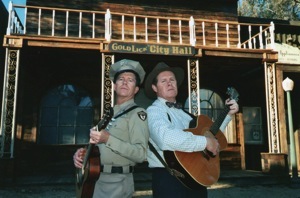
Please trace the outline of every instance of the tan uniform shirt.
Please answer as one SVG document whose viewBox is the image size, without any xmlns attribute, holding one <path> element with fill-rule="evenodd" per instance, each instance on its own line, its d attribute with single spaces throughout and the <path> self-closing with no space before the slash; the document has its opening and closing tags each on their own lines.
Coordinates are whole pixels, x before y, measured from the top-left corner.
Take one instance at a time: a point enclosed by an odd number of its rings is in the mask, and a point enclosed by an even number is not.
<svg viewBox="0 0 300 198">
<path fill-rule="evenodd" d="M 110 136 L 106 144 L 98 144 L 100 150 L 101 156 L 101 164 L 104 165 L 122 166 L 131 165 L 142 162 L 146 159 L 146 153 L 148 146 L 149 133 L 148 128 L 146 110 L 140 107 L 137 107 L 131 111 L 114 120 L 114 119 L 108 124 L 108 129 Z M 115 105 L 113 109 L 114 109 L 114 117 L 120 113 L 131 107 L 135 105 L 134 100 L 132 99 L 120 105 Z"/>
<path fill-rule="evenodd" d="M 112 119 L 107 128 L 110 134 L 110 136 L 106 144 L 98 144 L 100 152 L 101 163 L 104 167 L 117 166 L 122 166 L 124 167 L 133 166 L 137 163 L 143 162 L 146 159 L 147 153 L 149 134 L 147 120 L 147 115 L 145 109 L 138 107 L 115 119 Z M 105 197 L 108 198 L 127 198 L 132 197 L 134 190 L 133 173 L 124 174 L 101 172 L 99 179 L 96 183 L 93 198 Z M 119 105 L 114 106 L 114 117 L 131 107 L 136 105 L 133 99 Z"/>
</svg>

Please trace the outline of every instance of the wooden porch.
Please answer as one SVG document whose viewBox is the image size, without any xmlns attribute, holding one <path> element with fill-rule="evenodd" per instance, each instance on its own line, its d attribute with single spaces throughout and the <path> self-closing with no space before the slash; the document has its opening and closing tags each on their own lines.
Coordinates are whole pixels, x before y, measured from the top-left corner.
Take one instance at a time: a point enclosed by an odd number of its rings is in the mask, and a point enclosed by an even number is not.
<svg viewBox="0 0 300 198">
<path fill-rule="evenodd" d="M 197 51 L 196 57 L 205 55 L 212 56 L 229 56 L 251 58 L 270 58 L 268 54 L 272 54 L 274 43 L 274 24 L 255 24 L 239 23 L 233 20 L 216 20 L 202 19 L 197 16 L 191 16 L 187 17 L 187 14 L 176 17 L 168 16 L 163 18 L 163 13 L 159 16 L 113 12 L 109 10 L 97 11 L 56 8 L 50 7 L 26 6 L 10 4 L 9 9 L 9 15 L 7 32 L 4 41 L 4 47 L 11 47 L 33 46 L 42 47 L 68 48 L 87 49 L 93 49 L 98 50 L 106 46 L 100 43 L 123 42 L 141 44 L 160 44 L 172 46 L 193 46 Z"/>
</svg>

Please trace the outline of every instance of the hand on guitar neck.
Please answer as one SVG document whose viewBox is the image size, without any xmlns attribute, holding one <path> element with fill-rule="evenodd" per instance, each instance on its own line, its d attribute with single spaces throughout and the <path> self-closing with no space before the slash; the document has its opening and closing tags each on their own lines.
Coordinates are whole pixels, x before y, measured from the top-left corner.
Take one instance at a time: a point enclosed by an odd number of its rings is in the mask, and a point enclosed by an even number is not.
<svg viewBox="0 0 300 198">
<path fill-rule="evenodd" d="M 239 106 L 236 101 L 237 100 L 231 99 L 227 99 L 225 102 L 225 103 L 229 108 L 229 110 L 228 115 L 232 116 L 233 115 L 239 111 Z"/>
<path fill-rule="evenodd" d="M 82 169 L 86 164 L 89 157 L 91 150 L 92 152 L 91 145 L 93 145 L 99 143 L 106 143 L 109 137 L 109 133 L 105 130 L 104 129 L 108 124 L 113 115 L 113 110 L 111 107 L 104 115 L 103 117 L 96 126 L 91 129 L 90 130 L 90 141 L 88 147 L 89 148 L 81 148 L 77 149 L 77 150 L 73 156 L 73 161 L 76 168 Z M 88 154 L 88 156 L 85 155 Z"/>
<path fill-rule="evenodd" d="M 208 154 L 212 157 L 216 156 L 219 152 L 220 150 L 220 146 L 218 141 L 212 133 L 207 133 L 205 134 L 207 142 L 206 149 L 207 154 Z M 235 114 L 239 110 L 239 106 L 236 102 L 235 100 L 227 99 L 225 102 L 229 109 L 228 115 L 230 116 Z"/>
<path fill-rule="evenodd" d="M 98 131 L 94 128 L 93 127 L 90 131 L 90 142 L 91 144 L 106 143 L 108 141 L 110 134 L 105 130 L 104 129 L 100 131 Z"/>
</svg>

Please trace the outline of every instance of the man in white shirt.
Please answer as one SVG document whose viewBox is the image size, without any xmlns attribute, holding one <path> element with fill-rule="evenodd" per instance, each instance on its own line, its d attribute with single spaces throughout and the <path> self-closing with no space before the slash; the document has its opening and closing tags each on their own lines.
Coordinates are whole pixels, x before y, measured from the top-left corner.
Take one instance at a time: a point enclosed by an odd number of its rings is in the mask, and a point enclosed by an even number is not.
<svg viewBox="0 0 300 198">
<path fill-rule="evenodd" d="M 158 153 L 164 160 L 163 151 L 171 151 L 194 152 L 207 150 L 208 151 L 215 155 L 219 152 L 219 144 L 216 138 L 199 135 L 194 135 L 193 133 L 184 131 L 184 129 L 188 129 L 192 119 L 191 115 L 179 108 L 176 108 L 176 97 L 178 93 L 178 87 L 182 82 L 185 74 L 181 68 L 171 67 L 162 62 L 157 64 L 153 71 L 148 76 L 145 82 L 145 91 L 147 96 L 152 99 L 156 98 L 152 105 L 147 108 L 148 122 L 150 137 L 150 141 Z M 176 177 L 171 175 L 160 160 L 158 158 L 152 151 L 148 150 L 148 157 L 149 167 L 152 168 L 152 183 L 153 197 L 173 197 L 207 197 L 207 188 L 204 186 L 200 186 L 196 191 L 188 188 L 179 181 Z M 231 116 L 240 110 L 236 100 L 226 100 L 226 105 L 229 105 L 229 112 L 219 130 L 224 131 L 226 125 L 230 122 Z"/>
</svg>

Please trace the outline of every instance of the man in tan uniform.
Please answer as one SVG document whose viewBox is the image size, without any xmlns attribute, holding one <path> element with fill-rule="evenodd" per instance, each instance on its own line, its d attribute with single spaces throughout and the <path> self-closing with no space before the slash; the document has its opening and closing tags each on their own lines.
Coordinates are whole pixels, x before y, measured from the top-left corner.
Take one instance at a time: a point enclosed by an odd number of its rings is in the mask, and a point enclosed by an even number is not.
<svg viewBox="0 0 300 198">
<path fill-rule="evenodd" d="M 143 81 L 145 76 L 145 72 L 139 62 L 125 59 L 124 59 L 112 65 L 110 71 L 110 78 L 114 83 L 114 90 L 116 94 L 116 103 L 113 108 L 114 112 L 114 116 L 106 129 L 97 132 L 95 127 L 90 130 L 90 143 L 95 144 L 99 147 L 101 162 L 101 173 L 99 178 L 95 185 L 95 188 L 93 197 L 118 198 L 132 197 L 134 191 L 133 168 L 135 164 L 143 162 L 146 158 L 149 134 L 147 122 L 147 115 L 145 109 L 137 107 L 130 111 L 123 114 L 123 112 L 134 106 L 137 106 L 134 101 L 134 96 L 139 90 L 139 86 Z M 82 167 L 84 149 L 81 148 L 77 150 L 73 157 L 75 167 L 80 168 Z"/>
</svg>

